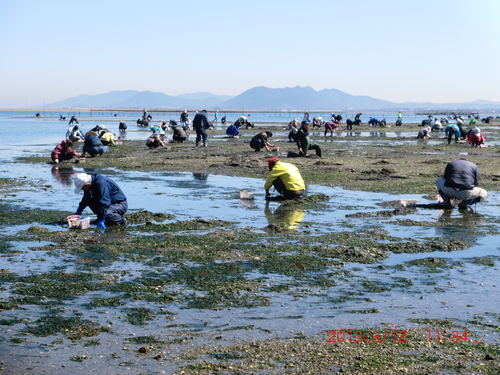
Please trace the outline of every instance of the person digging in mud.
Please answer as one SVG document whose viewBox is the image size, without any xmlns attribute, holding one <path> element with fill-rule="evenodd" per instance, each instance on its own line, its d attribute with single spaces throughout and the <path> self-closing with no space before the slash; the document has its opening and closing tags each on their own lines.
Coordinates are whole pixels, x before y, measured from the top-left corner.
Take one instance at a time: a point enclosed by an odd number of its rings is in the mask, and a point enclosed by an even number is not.
<svg viewBox="0 0 500 375">
<path fill-rule="evenodd" d="M 97 227 L 100 229 L 106 229 L 106 226 L 117 225 L 126 225 L 127 221 L 124 216 L 128 208 L 127 199 L 125 195 L 120 188 L 114 181 L 103 175 L 99 174 L 93 174 L 79 173 L 73 179 L 75 187 L 75 194 L 79 194 L 83 189 L 84 195 L 74 215 L 81 215 L 84 209 L 88 206 L 97 217 Z"/>
<path fill-rule="evenodd" d="M 304 157 L 308 155 L 307 153 L 311 149 L 315 150 L 318 157 L 321 157 L 322 155 L 321 149 L 319 145 L 311 143 L 309 135 L 309 123 L 303 121 L 301 127 L 298 131 L 296 135 L 296 140 L 299 153 L 297 154 L 291 152 L 287 155 L 290 157 L 294 157 L 297 156 Z"/>
<path fill-rule="evenodd" d="M 478 167 L 475 164 L 464 159 L 460 159 L 448 163 L 445 169 L 444 176 L 440 177 L 436 180 L 436 185 L 439 193 L 438 198 L 445 208 L 452 208 L 457 205 L 459 209 L 465 209 L 474 204 L 487 198 L 488 194 L 484 189 L 478 187 L 479 173 Z"/>
<path fill-rule="evenodd" d="M 172 133 L 173 131 L 172 139 L 171 143 L 183 143 L 187 138 L 187 134 L 183 127 L 176 125 L 172 125 Z"/>
<path fill-rule="evenodd" d="M 250 142 L 250 147 L 254 149 L 256 153 L 257 152 L 260 152 L 262 148 L 264 148 L 268 151 L 270 152 L 271 151 L 270 147 L 275 147 L 274 145 L 269 143 L 268 139 L 272 137 L 273 136 L 272 132 L 268 131 L 260 133 L 259 133 L 253 137 L 251 141 Z"/>
<path fill-rule="evenodd" d="M 274 157 L 268 160 L 269 173 L 264 186 L 266 193 L 266 200 L 293 199 L 299 198 L 305 192 L 305 183 L 297 167 L 293 164 L 281 162 L 278 158 Z M 269 190 L 273 185 L 276 190 L 281 196 L 271 198 Z"/>
<path fill-rule="evenodd" d="M 155 133 L 155 134 L 150 135 L 146 141 L 146 146 L 150 147 L 149 148 L 149 149 L 153 149 L 159 147 L 168 148 L 165 144 L 161 139 L 161 135 L 159 133 Z"/>
<path fill-rule="evenodd" d="M 61 143 L 54 148 L 51 154 L 51 158 L 54 163 L 58 164 L 63 161 L 72 159 L 75 156 L 81 156 L 81 154 L 75 151 L 71 148 L 73 146 L 73 142 L 70 140 L 63 140 Z"/>
</svg>

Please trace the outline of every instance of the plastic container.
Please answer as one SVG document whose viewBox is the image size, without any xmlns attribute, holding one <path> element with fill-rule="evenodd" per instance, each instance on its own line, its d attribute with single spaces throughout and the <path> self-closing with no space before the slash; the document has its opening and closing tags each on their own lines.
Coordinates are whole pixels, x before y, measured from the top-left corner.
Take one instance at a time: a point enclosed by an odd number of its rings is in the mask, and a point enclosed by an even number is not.
<svg viewBox="0 0 500 375">
<path fill-rule="evenodd" d="M 240 199 L 244 199 L 253 200 L 254 198 L 254 193 L 248 192 L 247 190 L 243 190 L 241 191 L 240 192 Z"/>
<path fill-rule="evenodd" d="M 417 201 L 416 199 L 403 199 L 405 200 L 400 200 L 400 203 L 401 207 L 416 207 Z"/>
<path fill-rule="evenodd" d="M 69 229 L 85 229 L 90 227 L 90 218 L 86 217 L 82 217 L 81 215 L 72 215 L 67 217 Z"/>
</svg>

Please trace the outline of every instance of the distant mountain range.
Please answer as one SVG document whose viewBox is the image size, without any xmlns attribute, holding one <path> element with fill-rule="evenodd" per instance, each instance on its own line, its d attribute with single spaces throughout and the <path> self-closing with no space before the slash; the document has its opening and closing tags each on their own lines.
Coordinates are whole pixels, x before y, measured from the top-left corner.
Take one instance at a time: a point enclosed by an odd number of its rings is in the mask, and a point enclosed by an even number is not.
<svg viewBox="0 0 500 375">
<path fill-rule="evenodd" d="M 279 88 L 275 89 L 262 86 L 250 89 L 237 96 L 217 95 L 206 92 L 202 92 L 172 96 L 158 92 L 129 90 L 125 91 L 113 91 L 105 94 L 91 95 L 81 95 L 45 105 L 50 108 L 110 108 L 117 109 L 121 108 L 148 109 L 184 109 L 197 110 L 201 109 L 266 110 L 330 110 L 334 111 L 357 110 L 427 110 L 431 109 L 448 110 L 469 110 L 473 111 L 486 110 L 500 110 L 500 102 L 481 100 L 463 103 L 446 103 L 412 102 L 396 103 L 366 96 L 357 96 L 348 94 L 336 89 L 326 89 L 318 91 L 308 87 Z"/>
</svg>

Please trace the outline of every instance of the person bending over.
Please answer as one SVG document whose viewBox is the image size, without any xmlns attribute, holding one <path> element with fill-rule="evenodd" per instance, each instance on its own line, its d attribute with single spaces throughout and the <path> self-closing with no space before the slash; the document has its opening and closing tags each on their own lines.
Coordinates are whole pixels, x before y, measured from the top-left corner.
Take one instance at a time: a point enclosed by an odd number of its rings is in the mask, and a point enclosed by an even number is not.
<svg viewBox="0 0 500 375">
<path fill-rule="evenodd" d="M 452 208 L 457 205 L 461 210 L 469 206 L 487 198 L 488 194 L 484 189 L 478 187 L 479 175 L 478 167 L 473 163 L 463 159 L 459 159 L 448 163 L 445 169 L 444 176 L 437 179 L 436 184 L 439 194 L 440 199 L 446 208 Z"/>
<path fill-rule="evenodd" d="M 295 199 L 300 197 L 305 191 L 305 183 L 297 167 L 293 164 L 281 162 L 278 158 L 274 157 L 268 160 L 269 173 L 264 186 L 266 193 L 266 200 L 271 198 L 269 190 L 273 186 L 280 195 L 286 199 Z"/>
<path fill-rule="evenodd" d="M 268 131 L 260 133 L 259 133 L 253 137 L 251 141 L 250 142 L 250 147 L 254 149 L 256 153 L 257 152 L 260 152 L 262 148 L 264 148 L 268 151 L 271 151 L 270 147 L 274 147 L 274 145 L 269 143 L 268 139 L 272 137 L 273 136 L 272 132 Z"/>
<path fill-rule="evenodd" d="M 85 193 L 74 215 L 81 215 L 85 208 L 89 207 L 93 213 L 97 215 L 97 226 L 101 229 L 106 229 L 106 226 L 117 225 L 125 225 L 127 222 L 124 216 L 128 208 L 127 199 L 125 195 L 117 184 L 109 178 L 100 174 L 91 174 L 81 173 L 74 176 L 75 194 L 79 194 L 82 190 Z"/>
</svg>

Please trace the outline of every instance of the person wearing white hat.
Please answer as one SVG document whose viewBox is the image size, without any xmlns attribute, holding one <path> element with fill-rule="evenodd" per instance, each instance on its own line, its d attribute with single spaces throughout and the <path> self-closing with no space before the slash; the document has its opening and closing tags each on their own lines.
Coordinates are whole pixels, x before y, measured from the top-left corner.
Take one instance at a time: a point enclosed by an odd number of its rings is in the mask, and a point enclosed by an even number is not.
<svg viewBox="0 0 500 375">
<path fill-rule="evenodd" d="M 97 226 L 101 229 L 106 229 L 106 226 L 115 225 L 126 225 L 127 222 L 124 216 L 128 208 L 127 199 L 125 195 L 117 184 L 109 178 L 100 174 L 93 174 L 79 173 L 73 179 L 75 187 L 74 193 L 78 194 L 82 191 L 85 193 L 74 215 L 81 215 L 84 209 L 88 206 L 97 217 Z"/>
<path fill-rule="evenodd" d="M 472 146 L 476 147 L 480 147 L 484 144 L 485 140 L 484 136 L 481 131 L 480 128 L 476 127 L 468 133 L 468 143 Z"/>
</svg>

